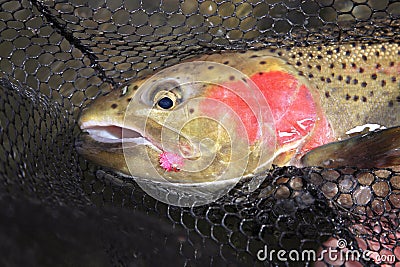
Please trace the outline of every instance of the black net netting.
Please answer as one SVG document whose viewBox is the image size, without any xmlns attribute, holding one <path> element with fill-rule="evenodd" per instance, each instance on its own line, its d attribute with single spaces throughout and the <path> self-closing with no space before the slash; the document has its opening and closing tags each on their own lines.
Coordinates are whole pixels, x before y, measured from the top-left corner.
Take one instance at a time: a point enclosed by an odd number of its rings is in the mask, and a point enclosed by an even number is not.
<svg viewBox="0 0 400 267">
<path fill-rule="evenodd" d="M 393 0 L 251 0 L 247 1 L 157 0 L 150 1 L 130 0 L 78 0 L 70 1 L 42 0 L 1 1 L 0 6 L 0 206 L 1 266 L 150 266 L 161 264 L 168 266 L 219 266 L 288 265 L 292 266 L 317 265 L 374 265 L 360 256 L 358 262 L 339 259 L 301 257 L 303 252 L 314 251 L 317 257 L 335 241 L 346 242 L 343 250 L 361 254 L 366 251 L 376 252 L 387 264 L 400 266 L 399 221 L 400 195 L 400 169 L 381 169 L 365 170 L 350 168 L 339 169 L 276 167 L 267 173 L 265 182 L 253 193 L 245 193 L 239 184 L 224 197 L 208 205 L 190 208 L 170 206 L 155 200 L 142 191 L 135 183 L 87 161 L 76 153 L 74 144 L 80 131 L 77 122 L 80 112 L 97 97 L 125 82 L 151 73 L 157 69 L 175 64 L 186 58 L 212 51 L 272 47 L 306 46 L 312 44 L 359 42 L 398 42 L 400 34 L 400 2 Z M 279 256 L 278 250 L 294 253 Z"/>
</svg>

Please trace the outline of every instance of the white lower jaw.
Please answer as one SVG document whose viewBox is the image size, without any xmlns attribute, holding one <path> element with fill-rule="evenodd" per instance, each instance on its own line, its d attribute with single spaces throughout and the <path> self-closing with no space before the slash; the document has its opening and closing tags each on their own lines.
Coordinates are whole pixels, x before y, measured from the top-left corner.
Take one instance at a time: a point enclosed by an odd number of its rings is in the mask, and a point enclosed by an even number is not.
<svg viewBox="0 0 400 267">
<path fill-rule="evenodd" d="M 159 153 L 162 153 L 162 150 L 161 150 L 152 143 L 146 139 L 142 137 L 137 137 L 139 138 L 125 138 L 120 140 L 120 141 L 123 145 L 123 149 L 127 149 L 132 148 L 138 146 L 147 146 L 151 148 Z"/>
<path fill-rule="evenodd" d="M 118 144 L 118 143 L 122 144 L 124 148 L 134 147 L 139 145 L 151 147 L 153 149 L 159 152 L 163 152 L 161 150 L 148 140 L 147 139 L 143 137 L 125 138 L 120 138 L 107 132 L 108 131 L 103 131 L 95 129 L 86 129 L 85 132 L 87 132 L 92 139 L 96 141 L 101 143 L 114 144 Z"/>
</svg>

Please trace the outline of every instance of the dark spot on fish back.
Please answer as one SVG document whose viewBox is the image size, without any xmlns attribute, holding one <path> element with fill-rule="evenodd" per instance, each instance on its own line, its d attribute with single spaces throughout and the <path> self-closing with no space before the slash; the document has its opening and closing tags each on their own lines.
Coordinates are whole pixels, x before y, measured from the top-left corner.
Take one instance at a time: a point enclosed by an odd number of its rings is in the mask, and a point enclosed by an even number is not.
<svg viewBox="0 0 400 267">
<path fill-rule="evenodd" d="M 133 99 L 131 98 L 129 98 L 128 97 L 127 102 L 129 102 Z"/>
<path fill-rule="evenodd" d="M 364 55 L 362 55 L 362 59 L 365 61 L 367 61 L 367 57 Z"/>
<path fill-rule="evenodd" d="M 384 46 L 382 46 L 381 49 L 382 52 L 385 52 L 386 51 L 386 47 Z"/>
<path fill-rule="evenodd" d="M 229 64 L 229 61 L 226 61 L 222 63 L 226 65 Z"/>
<path fill-rule="evenodd" d="M 371 76 L 372 79 L 375 80 L 377 79 L 377 74 L 375 73 L 374 72 Z"/>
<path fill-rule="evenodd" d="M 340 81 L 342 81 L 343 80 L 343 76 L 341 75 L 339 75 L 337 79 Z"/>
<path fill-rule="evenodd" d="M 346 94 L 345 99 L 347 100 L 351 99 L 351 96 L 348 94 Z"/>
<path fill-rule="evenodd" d="M 334 68 L 334 64 L 332 62 L 329 67 L 329 68 L 333 69 L 331 68 Z"/>
<path fill-rule="evenodd" d="M 374 93 L 373 91 L 370 91 L 369 94 L 371 97 L 375 94 Z"/>
<path fill-rule="evenodd" d="M 326 78 L 326 82 L 329 83 L 331 83 L 331 79 L 330 78 Z"/>
<path fill-rule="evenodd" d="M 330 55 L 334 54 L 333 53 L 333 51 L 331 50 L 327 50 L 327 54 Z"/>
<path fill-rule="evenodd" d="M 367 102 L 367 98 L 364 96 L 362 96 L 362 102 Z"/>
<path fill-rule="evenodd" d="M 392 82 L 396 82 L 396 77 L 394 76 L 392 76 L 391 79 Z"/>
<path fill-rule="evenodd" d="M 342 63 L 342 69 L 346 69 L 346 63 Z"/>
<path fill-rule="evenodd" d="M 115 109 L 119 106 L 117 104 L 113 103 L 111 106 L 112 109 Z"/>
<path fill-rule="evenodd" d="M 345 79 L 346 84 L 350 84 L 351 78 L 351 76 L 346 76 L 346 81 Z"/>
<path fill-rule="evenodd" d="M 235 81 L 235 75 L 234 77 L 233 75 L 229 77 L 229 80 L 233 81 L 234 79 Z"/>
<path fill-rule="evenodd" d="M 394 61 L 390 62 L 389 66 L 390 64 L 390 67 L 392 67 L 394 66 L 394 62 L 392 62 Z"/>
<path fill-rule="evenodd" d="M 250 58 L 257 58 L 259 56 L 257 55 L 251 55 Z M 272 52 L 272 51 L 271 50 L 271 52 Z"/>
<path fill-rule="evenodd" d="M 189 111 L 191 114 L 194 113 L 194 109 L 192 108 L 190 108 Z"/>
<path fill-rule="evenodd" d="M 210 70 L 214 69 L 214 66 L 208 66 L 209 71 Z"/>
<path fill-rule="evenodd" d="M 358 95 L 354 95 L 353 99 L 354 101 L 358 101 L 359 97 Z"/>
<path fill-rule="evenodd" d="M 321 67 L 322 66 L 318 65 L 315 67 L 320 71 L 321 71 Z"/>
<path fill-rule="evenodd" d="M 364 68 L 360 67 L 359 69 L 359 73 L 364 73 Z"/>
<path fill-rule="evenodd" d="M 313 78 L 314 77 L 313 74 L 309 74 L 308 76 L 309 78 Z"/>
<path fill-rule="evenodd" d="M 381 85 L 382 87 L 386 86 L 386 81 L 384 80 L 381 81 Z"/>
<path fill-rule="evenodd" d="M 137 90 L 139 87 L 140 86 L 136 85 L 133 87 L 133 90 Z"/>
<path fill-rule="evenodd" d="M 352 68 L 356 68 L 357 67 L 355 63 L 351 63 Z"/>
<path fill-rule="evenodd" d="M 301 66 L 303 64 L 299 61 L 297 61 L 296 64 L 297 66 Z"/>
<path fill-rule="evenodd" d="M 400 102 L 400 95 L 396 97 L 396 101 L 399 102 Z"/>
<path fill-rule="evenodd" d="M 358 80 L 357 79 L 353 79 L 353 83 L 354 85 L 358 84 Z"/>
<path fill-rule="evenodd" d="M 264 61 L 260 61 L 259 64 L 261 65 L 265 65 L 267 63 Z"/>
<path fill-rule="evenodd" d="M 378 69 L 381 67 L 381 64 L 377 63 L 375 68 Z"/>
<path fill-rule="evenodd" d="M 367 83 L 366 82 L 362 82 L 361 85 L 362 87 L 366 87 L 367 85 Z"/>
<path fill-rule="evenodd" d="M 325 93 L 326 98 L 329 98 L 330 96 L 330 94 L 327 90 Z"/>
<path fill-rule="evenodd" d="M 282 52 L 278 52 L 278 56 L 282 56 Z"/>
<path fill-rule="evenodd" d="M 379 57 L 380 54 L 377 50 L 375 53 L 375 56 Z"/>
<path fill-rule="evenodd" d="M 388 103 L 388 107 L 393 107 L 394 103 L 393 100 L 390 100 Z"/>
<path fill-rule="evenodd" d="M 346 56 L 350 56 L 351 53 L 348 49 L 345 54 Z"/>
</svg>

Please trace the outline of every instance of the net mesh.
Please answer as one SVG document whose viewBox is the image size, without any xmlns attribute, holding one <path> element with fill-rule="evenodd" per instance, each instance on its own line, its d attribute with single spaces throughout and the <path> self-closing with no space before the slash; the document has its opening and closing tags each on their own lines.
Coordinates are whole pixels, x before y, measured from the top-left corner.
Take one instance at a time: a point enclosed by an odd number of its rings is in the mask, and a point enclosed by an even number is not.
<svg viewBox="0 0 400 267">
<path fill-rule="evenodd" d="M 2 1 L 0 5 L 0 180 L 2 255 L 2 266 L 30 265 L 51 266 L 55 264 L 82 266 L 146 266 L 158 263 L 170 265 L 280 265 L 301 266 L 311 263 L 307 260 L 281 262 L 276 256 L 261 261 L 256 254 L 267 245 L 268 250 L 316 250 L 329 247 L 329 240 L 345 239 L 348 248 L 362 252 L 367 250 L 395 257 L 391 265 L 400 265 L 399 241 L 400 170 L 359 170 L 348 168 L 333 170 L 314 168 L 297 169 L 293 167 L 277 168 L 266 174 L 267 180 L 253 193 L 244 193 L 240 184 L 223 198 L 207 206 L 182 208 L 165 205 L 148 196 L 134 183 L 86 161 L 75 152 L 74 144 L 80 131 L 76 123 L 81 110 L 98 96 L 127 81 L 150 73 L 159 68 L 175 64 L 186 58 L 216 50 L 298 46 L 329 43 L 399 41 L 400 2 L 393 0 L 310 0 L 224 1 L 167 0 L 141 1 L 136 0 Z M 324 258 L 319 264 L 333 264 Z"/>
</svg>

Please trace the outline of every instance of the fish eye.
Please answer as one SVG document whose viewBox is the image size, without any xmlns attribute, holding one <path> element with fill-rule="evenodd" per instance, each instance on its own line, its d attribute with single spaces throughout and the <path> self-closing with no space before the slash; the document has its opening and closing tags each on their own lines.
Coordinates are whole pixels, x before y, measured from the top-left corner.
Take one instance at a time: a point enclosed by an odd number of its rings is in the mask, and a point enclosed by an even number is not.
<svg viewBox="0 0 400 267">
<path fill-rule="evenodd" d="M 175 107 L 177 104 L 178 100 L 177 95 L 170 91 L 161 91 L 157 93 L 154 98 L 154 103 L 156 103 L 157 107 L 162 109 L 165 110 L 171 109 Z"/>
<path fill-rule="evenodd" d="M 160 99 L 157 104 L 158 104 L 158 106 L 164 109 L 169 109 L 173 107 L 174 105 L 174 103 L 172 99 L 168 97 L 164 97 Z"/>
<path fill-rule="evenodd" d="M 155 85 L 151 91 L 149 97 L 150 97 L 151 105 L 156 106 L 156 108 L 163 110 L 169 110 L 174 108 L 182 102 L 182 90 L 180 85 L 177 81 L 173 80 L 169 80 L 165 81 L 160 81 L 159 84 Z"/>
</svg>

